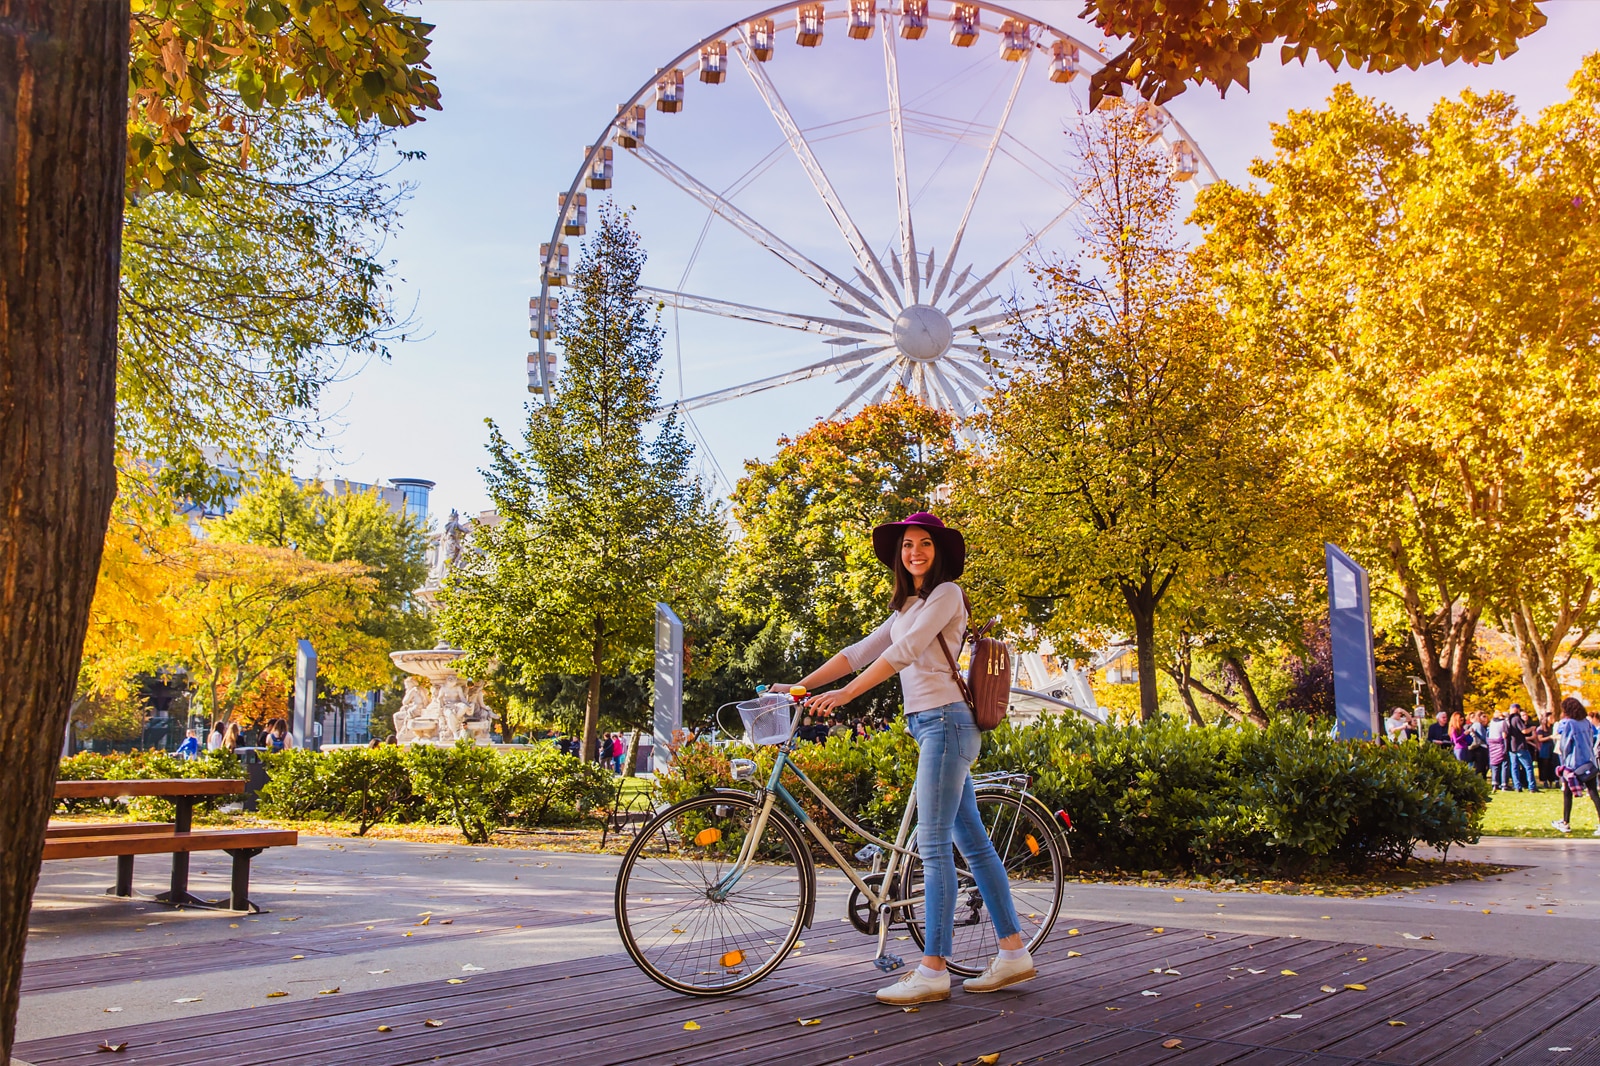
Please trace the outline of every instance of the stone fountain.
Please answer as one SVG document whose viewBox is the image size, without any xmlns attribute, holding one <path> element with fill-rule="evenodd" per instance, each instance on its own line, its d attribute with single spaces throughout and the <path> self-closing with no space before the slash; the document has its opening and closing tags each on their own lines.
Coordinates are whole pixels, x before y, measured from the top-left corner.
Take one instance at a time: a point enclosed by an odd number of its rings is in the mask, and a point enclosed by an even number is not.
<svg viewBox="0 0 1600 1066">
<path fill-rule="evenodd" d="M 405 680 L 405 691 L 400 708 L 393 716 L 397 742 L 404 744 L 416 742 L 450 744 L 464 737 L 478 744 L 489 744 L 494 715 L 484 701 L 484 682 L 467 682 L 457 674 L 452 664 L 466 653 L 442 643 L 433 649 L 394 651 L 390 657 L 398 668 L 410 675 Z"/>
</svg>

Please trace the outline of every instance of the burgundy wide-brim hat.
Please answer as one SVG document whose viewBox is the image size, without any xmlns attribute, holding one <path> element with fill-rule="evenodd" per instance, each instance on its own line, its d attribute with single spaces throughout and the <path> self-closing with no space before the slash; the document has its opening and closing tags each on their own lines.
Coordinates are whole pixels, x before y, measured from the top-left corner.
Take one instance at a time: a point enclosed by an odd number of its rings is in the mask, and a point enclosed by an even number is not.
<svg viewBox="0 0 1600 1066">
<path fill-rule="evenodd" d="M 959 531 L 946 527 L 938 517 L 926 512 L 917 512 L 898 522 L 881 524 L 873 529 L 872 538 L 875 554 L 886 567 L 893 572 L 905 528 L 918 527 L 929 531 L 935 543 L 937 557 L 942 559 L 945 579 L 953 580 L 963 574 L 966 555 L 965 539 Z"/>
</svg>

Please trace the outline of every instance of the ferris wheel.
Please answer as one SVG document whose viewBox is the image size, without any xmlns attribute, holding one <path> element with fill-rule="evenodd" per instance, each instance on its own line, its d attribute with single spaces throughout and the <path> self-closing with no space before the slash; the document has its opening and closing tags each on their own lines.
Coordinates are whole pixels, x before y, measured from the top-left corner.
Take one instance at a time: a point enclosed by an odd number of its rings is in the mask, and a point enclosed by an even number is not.
<svg viewBox="0 0 1600 1066">
<path fill-rule="evenodd" d="M 975 409 L 991 386 L 984 335 L 1005 323 L 1004 297 L 1018 285 L 1013 274 L 1052 232 L 1059 236 L 1081 206 L 1061 133 L 1064 124 L 1096 122 L 1081 89 L 1103 61 L 1100 50 L 1045 22 L 988 2 L 930 4 L 929 0 L 836 0 L 782 4 L 729 24 L 678 53 L 637 89 L 584 150 L 582 163 L 559 203 L 551 240 L 540 247 L 540 295 L 530 300 L 529 391 L 552 396 L 559 290 L 569 281 L 571 238 L 585 235 L 590 194 L 611 189 L 655 216 L 644 292 L 671 313 L 681 395 L 662 406 L 685 412 L 817 378 L 837 379 L 835 416 L 901 386 L 924 403 L 961 417 Z M 1197 187 L 1217 177 L 1200 147 L 1170 112 L 1149 102 L 1107 96 L 1100 110 L 1127 107 L 1169 160 L 1171 180 Z M 709 369 L 685 389 L 683 349 L 706 354 Z"/>
</svg>

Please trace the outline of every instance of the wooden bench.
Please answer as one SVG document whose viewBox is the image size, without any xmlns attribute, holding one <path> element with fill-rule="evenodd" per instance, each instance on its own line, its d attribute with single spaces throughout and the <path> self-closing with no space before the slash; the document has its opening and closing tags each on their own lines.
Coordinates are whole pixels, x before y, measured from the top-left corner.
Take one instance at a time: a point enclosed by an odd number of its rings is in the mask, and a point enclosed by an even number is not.
<svg viewBox="0 0 1600 1066">
<path fill-rule="evenodd" d="M 116 832 L 103 835 L 71 835 L 47 837 L 43 856 L 45 860 L 113 856 L 117 858 L 116 884 L 110 893 L 122 897 L 132 896 L 133 857 L 143 854 L 168 854 L 186 859 L 193 851 L 225 851 L 233 860 L 230 894 L 226 900 L 208 901 L 189 894 L 187 883 L 188 863 L 182 863 L 183 880 L 178 882 L 176 875 L 170 891 L 154 898 L 164 903 L 214 907 L 226 906 L 233 910 L 261 912 L 249 898 L 250 860 L 268 847 L 297 845 L 298 833 L 292 830 L 225 829 L 201 830 L 179 833 L 167 827 L 158 831 L 139 833 Z"/>
<path fill-rule="evenodd" d="M 44 859 L 117 857 L 116 885 L 107 892 L 124 897 L 132 896 L 133 857 L 142 854 L 171 854 L 172 872 L 169 890 L 154 897 L 155 901 L 176 906 L 224 907 L 262 912 L 248 897 L 250 860 L 268 847 L 297 845 L 298 833 L 292 830 L 227 829 L 191 830 L 193 803 L 211 797 L 242 794 L 245 782 L 237 779 L 156 779 L 117 781 L 60 781 L 55 788 L 56 799 L 115 798 L 127 796 L 155 796 L 173 800 L 177 814 L 174 823 L 55 824 L 47 829 Z M 207 901 L 188 891 L 189 857 L 193 851 L 224 851 L 233 858 L 230 896 L 226 900 Z"/>
</svg>

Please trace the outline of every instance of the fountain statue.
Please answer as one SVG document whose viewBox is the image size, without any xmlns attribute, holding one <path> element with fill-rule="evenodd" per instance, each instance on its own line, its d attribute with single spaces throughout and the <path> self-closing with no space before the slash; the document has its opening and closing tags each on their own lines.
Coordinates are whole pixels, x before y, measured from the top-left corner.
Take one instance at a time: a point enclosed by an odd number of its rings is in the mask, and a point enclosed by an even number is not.
<svg viewBox="0 0 1600 1066">
<path fill-rule="evenodd" d="M 466 737 L 479 744 L 489 744 L 494 715 L 484 700 L 484 683 L 464 681 L 451 666 L 466 653 L 442 643 L 435 648 L 391 652 L 391 660 L 408 675 L 400 708 L 394 715 L 396 739 L 401 744 L 417 742 L 449 744 Z"/>
</svg>

